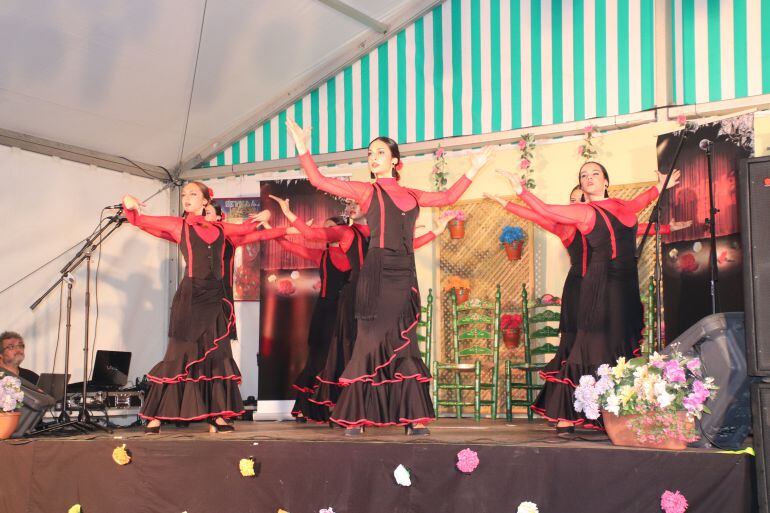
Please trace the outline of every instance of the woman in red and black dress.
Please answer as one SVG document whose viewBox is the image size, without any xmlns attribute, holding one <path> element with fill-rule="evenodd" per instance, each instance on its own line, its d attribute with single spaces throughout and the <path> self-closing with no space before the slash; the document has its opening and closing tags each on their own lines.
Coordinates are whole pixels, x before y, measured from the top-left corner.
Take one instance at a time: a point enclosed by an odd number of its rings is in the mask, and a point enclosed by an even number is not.
<svg viewBox="0 0 770 513">
<path fill-rule="evenodd" d="M 355 296 L 359 273 L 368 248 L 370 231 L 359 205 L 354 201 L 350 202 L 347 209 L 353 224 L 335 226 L 311 227 L 298 218 L 289 208 L 289 201 L 273 197 L 279 204 L 288 221 L 306 240 L 317 240 L 329 243 L 337 242 L 348 259 L 351 270 L 347 281 L 340 292 L 340 297 L 337 309 L 335 325 L 325 365 L 316 376 L 315 392 L 308 400 L 313 403 L 331 408 L 335 405 L 341 391 L 342 385 L 339 380 L 352 355 L 357 331 L 355 316 Z M 446 229 L 447 224 L 455 216 L 443 216 L 436 222 L 436 228 L 414 239 L 413 246 L 417 249 L 431 242 Z"/>
<path fill-rule="evenodd" d="M 139 416 L 149 421 L 146 433 L 159 433 L 161 420 L 182 421 L 208 420 L 212 432 L 233 430 L 225 419 L 241 415 L 244 410 L 238 387 L 241 381 L 241 374 L 232 356 L 230 344 L 235 324 L 234 308 L 226 293 L 224 252 L 226 240 L 246 234 L 254 240 L 264 240 L 285 235 L 285 228 L 256 232 L 256 224 L 237 225 L 226 223 L 213 223 L 206 221 L 203 215 L 205 206 L 212 200 L 210 190 L 199 181 L 186 184 L 182 191 L 182 203 L 185 213 L 185 217 L 154 216 L 142 215 L 139 210 L 140 202 L 132 196 L 124 196 L 123 203 L 128 221 L 151 234 L 178 244 L 186 264 L 186 270 L 173 299 L 169 327 L 169 340 L 164 359 L 148 372 L 150 387 Z"/>
<path fill-rule="evenodd" d="M 637 225 L 637 213 L 657 198 L 663 186 L 666 176 L 658 172 L 658 183 L 632 200 L 627 201 L 608 197 L 609 176 L 605 168 L 597 162 L 586 162 L 579 171 L 580 186 L 586 203 L 574 203 L 562 206 L 545 204 L 521 186 L 519 179 L 511 174 L 506 174 L 520 198 L 532 209 L 555 222 L 573 226 L 585 237 L 590 254 L 580 287 L 577 320 L 577 331 L 573 345 L 559 373 L 549 375 L 554 379 L 575 386 L 582 375 L 594 375 L 601 364 L 612 364 L 620 357 L 631 358 L 638 353 L 644 325 L 643 312 L 639 291 L 638 271 L 635 257 Z M 601 427 L 600 422 L 590 424 L 570 411 L 573 396 L 568 388 L 554 395 L 552 410 L 538 411 L 541 407 L 536 404 L 534 410 L 557 423 L 557 428 L 569 430 L 572 426 Z M 679 171 L 675 170 L 668 187 L 678 184 Z M 548 411 L 559 412 L 554 416 L 549 415 Z"/>
<path fill-rule="evenodd" d="M 487 149 L 475 156 L 470 170 L 446 192 L 429 192 L 401 187 L 397 181 L 401 162 L 397 143 L 381 136 L 370 143 L 368 162 L 370 172 L 377 178 L 375 183 L 336 180 L 322 176 L 307 150 L 305 133 L 291 119 L 287 124 L 297 147 L 301 165 L 313 185 L 326 192 L 357 201 L 365 213 L 370 229 L 370 244 L 361 272 L 356 292 L 357 333 L 352 355 L 339 381 L 345 385 L 332 412 L 331 420 L 347 428 L 346 435 L 361 434 L 363 426 L 405 425 L 408 434 L 428 434 L 424 425 L 436 417 L 428 388 L 430 374 L 421 357 L 415 332 L 420 313 L 420 298 L 417 286 L 413 247 L 413 233 L 420 206 L 443 206 L 453 204 L 469 186 L 473 177 L 488 159 L 492 149 Z"/>
</svg>

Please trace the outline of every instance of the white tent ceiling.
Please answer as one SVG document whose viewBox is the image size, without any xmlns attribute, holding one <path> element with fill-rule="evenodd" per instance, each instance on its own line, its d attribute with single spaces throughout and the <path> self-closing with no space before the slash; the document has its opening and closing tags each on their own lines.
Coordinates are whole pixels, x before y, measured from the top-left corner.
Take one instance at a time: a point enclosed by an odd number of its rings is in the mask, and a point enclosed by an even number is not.
<svg viewBox="0 0 770 513">
<path fill-rule="evenodd" d="M 6 133 L 23 134 L 110 155 L 124 156 L 136 161 L 173 168 L 199 155 L 206 156 L 270 115 L 422 13 L 439 2 L 432 0 L 245 0 L 6 0 L 0 3 L 0 128 Z M 348 6 L 389 27 L 385 35 L 342 11 Z"/>
</svg>

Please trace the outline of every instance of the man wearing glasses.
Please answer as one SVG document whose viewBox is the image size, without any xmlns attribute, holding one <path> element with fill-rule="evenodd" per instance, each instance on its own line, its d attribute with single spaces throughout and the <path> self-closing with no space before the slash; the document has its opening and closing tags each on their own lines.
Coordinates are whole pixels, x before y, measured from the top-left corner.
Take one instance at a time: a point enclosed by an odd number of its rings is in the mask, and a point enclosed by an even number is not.
<svg viewBox="0 0 770 513">
<path fill-rule="evenodd" d="M 25 344 L 23 338 L 17 333 L 10 331 L 6 331 L 0 334 L 0 342 L 2 350 L 0 353 L 0 372 L 7 372 L 19 377 L 33 384 L 38 382 L 39 376 L 35 373 L 29 370 L 19 367 L 25 358 Z"/>
</svg>

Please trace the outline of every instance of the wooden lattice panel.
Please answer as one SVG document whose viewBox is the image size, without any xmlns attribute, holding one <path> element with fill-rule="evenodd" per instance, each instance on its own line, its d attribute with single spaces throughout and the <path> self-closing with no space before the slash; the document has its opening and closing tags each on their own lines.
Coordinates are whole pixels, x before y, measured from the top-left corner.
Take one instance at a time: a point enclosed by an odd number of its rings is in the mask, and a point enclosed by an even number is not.
<svg viewBox="0 0 770 513">
<path fill-rule="evenodd" d="M 440 210 L 461 209 L 466 213 L 467 218 L 464 238 L 458 240 L 443 236 L 439 247 L 440 267 L 440 289 L 437 295 L 437 306 L 441 309 L 440 316 L 441 322 L 436 325 L 437 354 L 441 362 L 451 361 L 451 297 L 443 290 L 450 276 L 458 276 L 469 280 L 471 285 L 471 299 L 494 301 L 497 284 L 501 285 L 502 313 L 521 312 L 521 287 L 524 282 L 531 292 L 534 280 L 534 225 L 507 212 L 496 203 L 488 200 L 469 200 L 459 202 L 455 206 Z M 502 230 L 506 225 L 522 227 L 526 235 L 521 260 L 509 261 L 498 240 Z M 504 360 L 523 360 L 523 347 L 508 349 L 503 345 L 501 336 L 500 362 L 498 368 L 499 376 L 498 415 L 503 414 L 505 402 L 503 381 L 504 377 Z M 491 357 L 482 370 L 484 382 L 491 380 L 492 367 Z M 466 381 L 471 384 L 472 377 L 469 372 Z M 484 391 L 484 398 L 489 398 L 489 391 Z M 470 413 L 472 409 L 465 408 L 463 413 Z"/>
</svg>

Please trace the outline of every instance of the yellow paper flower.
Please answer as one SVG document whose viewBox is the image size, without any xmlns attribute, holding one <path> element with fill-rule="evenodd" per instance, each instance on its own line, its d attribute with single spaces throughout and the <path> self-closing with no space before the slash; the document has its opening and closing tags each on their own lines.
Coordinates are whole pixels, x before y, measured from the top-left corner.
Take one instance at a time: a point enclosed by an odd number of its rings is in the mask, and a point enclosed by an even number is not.
<svg viewBox="0 0 770 513">
<path fill-rule="evenodd" d="M 82 511 L 81 506 L 80 504 L 76 504 L 69 508 L 68 513 L 81 513 Z"/>
<path fill-rule="evenodd" d="M 633 387 L 629 386 L 623 386 L 620 391 L 619 395 L 622 403 L 624 406 L 634 397 L 635 391 Z"/>
<path fill-rule="evenodd" d="M 289 513 L 289 512 L 279 508 L 277 512 L 278 513 Z"/>
<path fill-rule="evenodd" d="M 627 366 L 627 363 L 625 357 L 619 357 L 617 362 L 612 372 L 614 379 L 621 379 Z"/>
<path fill-rule="evenodd" d="M 250 477 L 255 476 L 254 464 L 254 460 L 251 458 L 245 458 L 240 460 L 239 465 L 239 469 L 242 476 L 246 477 Z"/>
<path fill-rule="evenodd" d="M 122 465 L 128 465 L 131 461 L 131 457 L 126 448 L 126 444 L 115 448 L 112 453 L 112 458 L 117 464 Z"/>
</svg>

